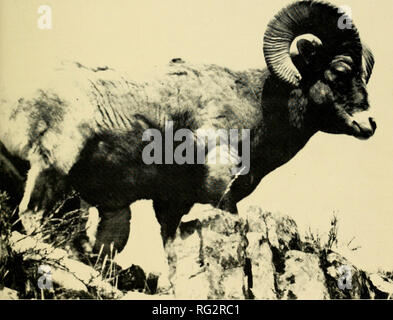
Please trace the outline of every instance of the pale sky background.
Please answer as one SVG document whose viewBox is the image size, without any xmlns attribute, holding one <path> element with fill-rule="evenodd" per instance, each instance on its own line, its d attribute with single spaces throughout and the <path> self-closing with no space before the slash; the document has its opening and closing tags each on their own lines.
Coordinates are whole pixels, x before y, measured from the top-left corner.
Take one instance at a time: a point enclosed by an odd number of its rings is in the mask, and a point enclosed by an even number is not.
<svg viewBox="0 0 393 320">
<path fill-rule="evenodd" d="M 172 58 L 179 57 L 191 62 L 214 63 L 239 70 L 251 67 L 264 69 L 265 65 L 262 49 L 262 38 L 268 22 L 289 1 L 277 0 L 140 0 L 0 0 L 0 86 L 17 90 L 21 86 L 34 84 L 34 78 L 44 76 L 44 68 L 55 65 L 63 59 L 76 60 L 91 66 L 107 65 L 136 75 L 148 67 L 165 64 Z M 351 137 L 330 135 L 318 133 L 294 159 L 265 178 L 254 193 L 242 202 L 240 208 L 249 204 L 258 204 L 266 210 L 281 212 L 293 216 L 302 232 L 310 227 L 323 233 L 328 231 L 330 219 L 334 213 L 339 217 L 339 239 L 348 241 L 355 237 L 353 244 L 363 247 L 349 258 L 359 266 L 371 269 L 378 267 L 393 270 L 393 211 L 392 207 L 393 185 L 393 130 L 392 83 L 393 65 L 392 24 L 393 0 L 333 0 L 336 5 L 349 5 L 352 9 L 354 22 L 360 31 L 362 40 L 370 46 L 375 54 L 376 64 L 369 86 L 370 102 L 373 108 L 378 126 L 375 136 L 369 141 L 358 141 Z M 37 29 L 38 7 L 43 4 L 50 5 L 53 13 L 53 30 L 41 30 Z M 137 245 L 143 248 L 140 239 Z"/>
</svg>

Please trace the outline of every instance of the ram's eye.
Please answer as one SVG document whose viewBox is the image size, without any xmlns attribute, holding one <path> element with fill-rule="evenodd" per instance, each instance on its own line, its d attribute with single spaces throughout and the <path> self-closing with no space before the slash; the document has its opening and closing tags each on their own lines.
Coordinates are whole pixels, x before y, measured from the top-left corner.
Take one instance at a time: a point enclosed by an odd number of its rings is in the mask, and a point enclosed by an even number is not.
<svg viewBox="0 0 393 320">
<path fill-rule="evenodd" d="M 347 73 L 351 71 L 352 69 L 353 63 L 353 59 L 350 57 L 341 55 L 336 57 L 331 61 L 330 66 L 332 69 L 340 73 Z"/>
<path fill-rule="evenodd" d="M 342 63 L 338 63 L 334 64 L 331 66 L 336 73 L 341 74 L 346 74 L 350 73 L 352 69 L 351 68 L 348 64 L 344 63 L 340 62 Z"/>
</svg>

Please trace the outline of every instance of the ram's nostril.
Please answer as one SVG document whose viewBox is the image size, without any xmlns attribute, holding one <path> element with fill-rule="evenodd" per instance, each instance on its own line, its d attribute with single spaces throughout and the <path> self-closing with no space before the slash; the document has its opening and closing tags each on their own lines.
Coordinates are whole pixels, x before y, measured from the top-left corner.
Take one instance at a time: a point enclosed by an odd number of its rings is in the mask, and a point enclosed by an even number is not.
<svg viewBox="0 0 393 320">
<path fill-rule="evenodd" d="M 373 132 L 375 132 L 377 128 L 377 125 L 373 118 L 371 118 L 370 116 L 369 121 L 373 130 Z"/>
</svg>

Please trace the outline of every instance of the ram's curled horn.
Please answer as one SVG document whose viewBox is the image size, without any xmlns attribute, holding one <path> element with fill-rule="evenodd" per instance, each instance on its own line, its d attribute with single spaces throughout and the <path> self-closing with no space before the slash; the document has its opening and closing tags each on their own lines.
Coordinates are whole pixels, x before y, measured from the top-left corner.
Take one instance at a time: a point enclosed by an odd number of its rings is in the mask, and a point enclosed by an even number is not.
<svg viewBox="0 0 393 320">
<path fill-rule="evenodd" d="M 304 34 L 297 37 L 293 40 L 290 49 L 290 57 L 295 56 L 300 54 L 299 50 L 297 44 L 298 46 L 299 41 L 303 40 L 307 40 L 308 41 L 315 47 L 322 47 L 323 44 L 322 43 L 320 39 L 314 35 L 310 33 L 308 34 Z"/>
<path fill-rule="evenodd" d="M 363 44 L 363 52 L 362 69 L 363 71 L 362 76 L 366 84 L 369 80 L 371 76 L 374 65 L 374 57 L 371 51 L 367 46 Z"/>
<path fill-rule="evenodd" d="M 279 12 L 268 25 L 264 38 L 264 53 L 267 65 L 271 72 L 284 81 L 294 86 L 298 86 L 302 78 L 300 73 L 292 61 L 290 53 L 291 46 L 294 40 L 299 37 L 306 34 L 313 34 L 323 45 L 323 51 L 324 57 L 333 57 L 340 54 L 350 55 L 355 63 L 360 69 L 362 65 L 362 47 L 358 32 L 355 26 L 349 29 L 343 28 L 339 28 L 339 21 L 342 16 L 338 8 L 330 4 L 318 1 L 307 0 L 298 2 L 291 4 Z"/>
</svg>

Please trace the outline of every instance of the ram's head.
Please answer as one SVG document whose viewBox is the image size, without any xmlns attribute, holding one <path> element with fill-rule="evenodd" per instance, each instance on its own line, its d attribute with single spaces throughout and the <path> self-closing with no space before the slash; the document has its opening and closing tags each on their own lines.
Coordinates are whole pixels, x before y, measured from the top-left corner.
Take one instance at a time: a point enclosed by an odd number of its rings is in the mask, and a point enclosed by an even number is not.
<svg viewBox="0 0 393 320">
<path fill-rule="evenodd" d="M 266 62 L 271 73 L 291 87 L 291 92 L 289 102 L 289 108 L 307 109 L 307 114 L 317 129 L 328 133 L 349 134 L 361 139 L 366 139 L 372 136 L 376 129 L 376 123 L 370 115 L 366 85 L 371 75 L 374 63 L 374 59 L 370 50 L 362 44 L 356 26 L 340 25 L 343 15 L 338 8 L 326 3 L 318 1 L 302 1 L 290 5 L 278 13 L 269 25 L 264 37 L 264 51 Z"/>
</svg>

